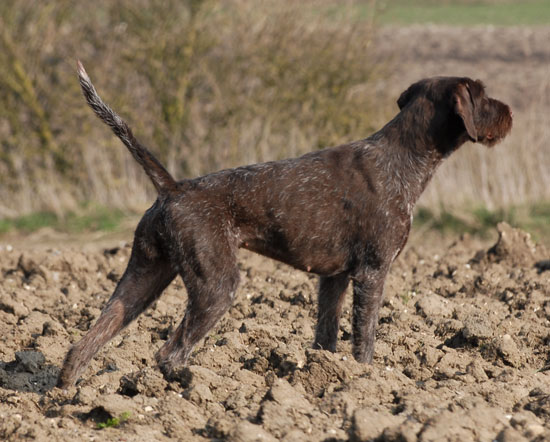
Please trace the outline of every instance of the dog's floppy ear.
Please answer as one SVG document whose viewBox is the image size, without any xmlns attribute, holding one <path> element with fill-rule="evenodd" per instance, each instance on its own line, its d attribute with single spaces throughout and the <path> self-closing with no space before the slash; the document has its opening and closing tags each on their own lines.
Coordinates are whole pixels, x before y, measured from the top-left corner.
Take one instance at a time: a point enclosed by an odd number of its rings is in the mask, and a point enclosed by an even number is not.
<svg viewBox="0 0 550 442">
<path fill-rule="evenodd" d="M 459 83 L 454 92 L 452 98 L 455 112 L 460 116 L 463 121 L 466 130 L 471 141 L 477 142 L 478 138 L 477 131 L 474 122 L 474 105 L 470 90 L 467 84 Z"/>
<path fill-rule="evenodd" d="M 401 94 L 397 102 L 398 106 L 401 111 L 412 99 L 416 94 L 418 91 L 419 87 L 418 83 L 415 83 L 403 92 Z"/>
</svg>

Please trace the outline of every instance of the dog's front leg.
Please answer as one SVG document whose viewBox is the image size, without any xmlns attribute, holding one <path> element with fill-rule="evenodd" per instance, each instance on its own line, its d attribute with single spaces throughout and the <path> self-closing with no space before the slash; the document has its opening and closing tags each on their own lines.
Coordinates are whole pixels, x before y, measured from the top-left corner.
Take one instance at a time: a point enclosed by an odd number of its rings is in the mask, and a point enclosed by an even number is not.
<svg viewBox="0 0 550 442">
<path fill-rule="evenodd" d="M 387 271 L 378 269 L 380 270 L 366 270 L 353 278 L 353 296 L 352 351 L 355 358 L 358 362 L 372 363 L 373 358 L 375 337 L 378 320 L 378 312 L 383 299 L 383 295 L 384 283 Z"/>
<path fill-rule="evenodd" d="M 349 284 L 349 275 L 346 273 L 330 277 L 321 277 L 319 284 L 318 307 L 318 319 L 314 344 L 313 348 L 328 350 L 335 353 L 342 306 L 345 296 L 346 289 Z"/>
</svg>

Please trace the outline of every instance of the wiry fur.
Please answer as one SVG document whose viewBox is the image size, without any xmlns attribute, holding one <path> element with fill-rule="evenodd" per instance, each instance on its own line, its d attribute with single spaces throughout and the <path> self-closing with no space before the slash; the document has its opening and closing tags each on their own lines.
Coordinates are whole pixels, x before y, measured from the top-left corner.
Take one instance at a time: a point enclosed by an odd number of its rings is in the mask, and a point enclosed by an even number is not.
<svg viewBox="0 0 550 442">
<path fill-rule="evenodd" d="M 491 145 L 503 138 L 511 129 L 512 119 L 509 106 L 485 96 L 484 85 L 468 78 L 443 77 L 423 80 L 412 85 L 397 101 L 401 111 L 382 129 L 367 139 L 307 154 L 299 158 L 235 168 L 176 183 L 154 156 L 135 139 L 127 125 L 100 99 L 84 70 L 79 63 L 80 82 L 87 100 L 98 116 L 109 125 L 143 167 L 160 195 L 138 224 L 128 267 L 98 320 L 83 339 L 71 348 L 66 357 L 58 382 L 59 387 L 66 387 L 74 382 L 100 348 L 160 296 L 165 287 L 179 274 L 188 290 L 187 310 L 182 322 L 157 353 L 158 364 L 167 375 L 186 362 L 193 348 L 231 306 L 239 281 L 236 254 L 241 247 L 281 261 L 300 269 L 320 275 L 318 319 L 314 347 L 335 351 L 344 294 L 349 282 L 353 281 L 353 355 L 359 361 L 372 362 L 376 327 L 386 274 L 391 264 L 406 243 L 415 203 L 441 161 L 469 139 Z"/>
<path fill-rule="evenodd" d="M 176 182 L 168 172 L 149 151 L 146 147 L 140 144 L 135 138 L 132 132 L 126 123 L 107 105 L 102 100 L 97 93 L 91 81 L 82 64 L 78 61 L 77 65 L 80 84 L 84 95 L 89 106 L 93 109 L 97 116 L 107 124 L 126 146 L 134 158 L 144 169 L 150 178 L 159 194 L 165 191 L 176 187 Z"/>
</svg>

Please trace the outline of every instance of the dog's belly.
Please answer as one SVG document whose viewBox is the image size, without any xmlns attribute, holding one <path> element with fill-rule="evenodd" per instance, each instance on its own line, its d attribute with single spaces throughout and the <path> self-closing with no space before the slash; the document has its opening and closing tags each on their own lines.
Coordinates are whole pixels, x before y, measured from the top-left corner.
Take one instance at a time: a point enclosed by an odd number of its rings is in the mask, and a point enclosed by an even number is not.
<svg viewBox="0 0 550 442">
<path fill-rule="evenodd" d="M 333 253 L 334 251 L 313 246 L 305 247 L 295 250 L 289 250 L 261 239 L 253 239 L 243 242 L 241 247 L 270 258 L 284 263 L 300 270 L 325 276 L 329 276 L 339 274 L 347 270 L 347 256 L 343 253 Z"/>
</svg>

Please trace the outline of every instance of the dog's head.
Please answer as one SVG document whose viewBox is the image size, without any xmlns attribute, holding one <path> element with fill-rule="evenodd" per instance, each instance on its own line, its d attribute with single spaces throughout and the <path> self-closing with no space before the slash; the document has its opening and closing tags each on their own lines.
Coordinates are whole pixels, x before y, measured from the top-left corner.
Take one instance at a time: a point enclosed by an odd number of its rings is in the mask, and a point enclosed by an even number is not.
<svg viewBox="0 0 550 442">
<path fill-rule="evenodd" d="M 475 142 L 479 142 L 487 146 L 492 146 L 499 142 L 510 132 L 512 125 L 512 113 L 508 105 L 487 96 L 483 82 L 465 77 L 437 77 L 422 80 L 412 85 L 402 93 L 397 102 L 399 109 L 403 110 L 410 106 L 432 106 L 438 119 L 441 130 L 447 134 Z"/>
</svg>

